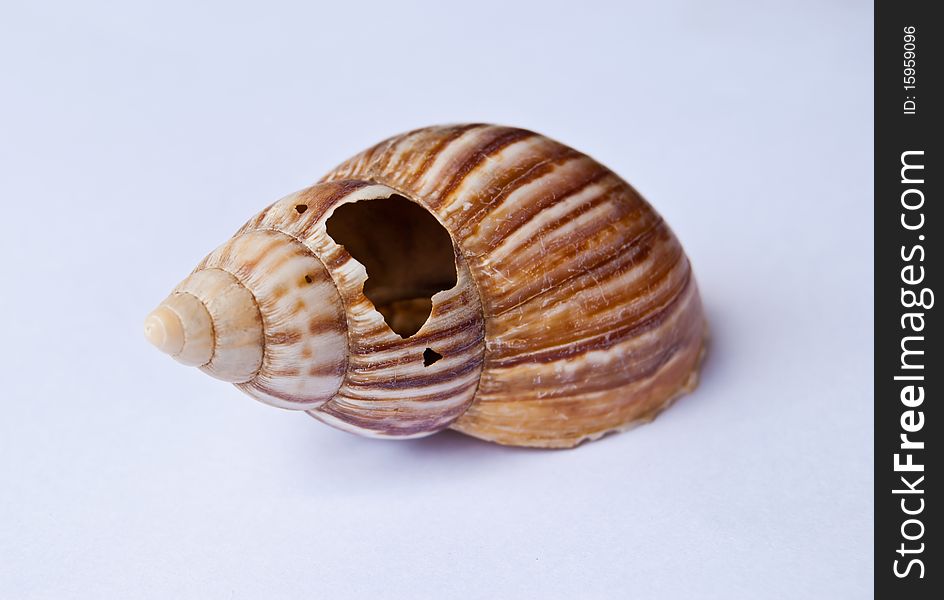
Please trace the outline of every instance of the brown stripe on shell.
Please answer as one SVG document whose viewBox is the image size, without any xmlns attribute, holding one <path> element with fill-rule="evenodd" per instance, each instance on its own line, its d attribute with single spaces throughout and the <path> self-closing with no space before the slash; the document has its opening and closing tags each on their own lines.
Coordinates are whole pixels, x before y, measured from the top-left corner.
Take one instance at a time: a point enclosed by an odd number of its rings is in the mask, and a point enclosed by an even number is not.
<svg viewBox="0 0 944 600">
<path fill-rule="evenodd" d="M 445 383 L 478 370 L 480 365 L 473 361 L 466 361 L 455 368 L 429 375 L 424 373 L 385 380 L 374 380 L 370 377 L 370 373 L 362 373 L 359 378 L 349 377 L 345 385 L 349 393 L 359 389 L 363 390 L 368 388 L 384 390 L 399 389 L 415 389 L 420 390 L 425 386 Z"/>
<path fill-rule="evenodd" d="M 530 211 L 520 211 L 501 225 L 500 233 L 505 243 L 502 246 L 511 241 L 509 238 L 528 227 L 533 227 L 539 216 L 543 215 L 547 208 L 561 203 L 579 194 L 587 193 L 592 188 L 594 193 L 591 197 L 584 200 L 567 212 L 542 224 L 529 233 L 528 239 L 543 238 L 552 233 L 566 230 L 570 222 L 597 208 L 612 201 L 611 193 L 614 186 L 619 186 L 619 183 L 610 183 L 610 187 L 604 187 L 604 178 L 613 178 L 611 173 L 599 173 L 597 177 L 592 177 L 566 191 L 565 195 L 546 205 Z"/>
<path fill-rule="evenodd" d="M 468 131 L 485 127 L 479 123 L 451 128 L 453 129 L 444 135 L 432 137 L 429 141 L 432 147 L 426 148 L 418 148 L 415 154 L 419 164 L 410 170 L 409 180 L 405 182 L 409 185 L 415 185 L 426 173 L 432 164 L 435 157 L 446 147 Z"/>
<path fill-rule="evenodd" d="M 307 329 L 308 334 L 314 336 L 336 330 L 338 327 L 338 322 L 334 320 L 325 320 L 319 317 L 310 319 Z"/>
<path fill-rule="evenodd" d="M 454 201 L 467 202 L 478 210 L 487 211 L 489 206 L 499 203 L 517 188 L 541 178 L 563 163 L 582 156 L 579 152 L 545 138 L 522 138 L 526 143 L 520 141 L 502 149 L 502 155 L 494 158 L 503 161 L 503 168 L 489 171 L 488 173 L 479 172 L 475 175 L 481 180 L 477 185 L 466 187 L 459 186 Z M 507 151 L 513 148 L 521 151 L 510 158 Z M 445 204 L 439 207 L 440 211 L 449 212 L 450 206 Z M 471 218 L 472 214 L 465 217 Z"/>
<path fill-rule="evenodd" d="M 371 437 L 407 439 L 426 436 L 446 428 L 462 414 L 462 409 L 446 409 L 435 416 L 424 419 L 411 419 L 395 409 L 377 407 L 367 411 L 338 403 L 333 406 L 328 406 L 316 411 L 309 411 L 310 415 L 332 426 Z"/>
<path fill-rule="evenodd" d="M 424 413 L 408 410 L 400 410 L 396 407 L 386 406 L 377 406 L 375 401 L 369 397 L 339 397 L 335 402 L 308 413 L 316 418 L 338 427 L 376 437 L 408 438 L 425 436 L 434 431 L 438 431 L 446 427 L 466 411 L 466 407 L 450 402 L 455 394 L 472 395 L 478 382 L 473 382 L 460 389 L 444 394 L 435 394 L 415 397 L 414 403 L 422 405 L 439 407 L 439 411 Z M 368 405 L 369 410 L 364 409 L 364 404 Z"/>
<path fill-rule="evenodd" d="M 369 411 L 376 410 L 383 411 L 392 410 L 401 412 L 401 418 L 419 421 L 441 420 L 443 410 L 449 410 L 458 409 L 460 415 L 464 407 L 454 403 L 455 394 L 472 393 L 478 384 L 478 380 L 474 380 L 459 384 L 442 392 L 423 393 L 419 390 L 410 393 L 409 398 L 397 405 L 378 405 L 373 393 L 366 390 L 354 389 L 339 395 L 335 402 L 312 412 L 324 412 L 333 411 L 336 415 L 339 406 L 346 406 L 346 410 L 354 414 L 353 406 L 359 409 L 369 408 L 363 414 L 363 419 L 370 420 L 375 415 Z M 421 406 L 425 408 L 436 406 L 439 410 L 425 414 L 424 411 L 413 411 L 409 412 L 404 410 L 405 405 Z M 385 391 L 398 390 L 400 388 L 389 388 Z"/>
<path fill-rule="evenodd" d="M 551 347 L 489 361 L 489 367 L 504 367 L 524 363 L 547 363 L 556 361 L 594 350 L 603 350 L 611 347 L 626 338 L 636 337 L 659 326 L 676 307 L 691 281 L 691 277 L 686 277 L 681 291 L 672 297 L 668 304 L 638 320 L 620 327 L 608 329 L 604 332 L 559 346 Z"/>
<path fill-rule="evenodd" d="M 266 343 L 270 345 L 289 344 L 294 344 L 298 342 L 302 339 L 302 332 L 297 330 L 291 330 L 287 331 L 281 331 L 274 333 L 266 334 Z"/>
<path fill-rule="evenodd" d="M 593 182 L 598 176 L 597 166 L 589 159 L 570 149 L 562 149 L 520 175 L 501 185 L 497 191 L 485 198 L 471 195 L 467 196 L 463 195 L 463 202 L 468 202 L 475 208 L 461 216 L 461 221 L 451 220 L 457 228 L 457 235 L 467 239 L 477 226 L 491 216 L 496 207 L 500 206 L 515 192 L 530 185 L 536 185 L 570 163 L 577 163 L 585 165 L 591 169 L 588 184 Z M 555 189 L 548 201 L 555 201 L 561 191 Z M 521 208 L 527 210 L 530 206 L 531 200 L 518 203 Z M 578 183 L 576 191 L 581 187 Z"/>
<path fill-rule="evenodd" d="M 349 175 L 352 173 L 363 173 L 369 166 L 374 161 L 375 157 L 381 154 L 392 145 L 398 142 L 400 136 L 392 136 L 382 141 L 361 153 L 345 161 L 332 170 L 337 179 L 348 179 L 345 174 Z M 327 181 L 323 178 L 320 182 Z"/>
<path fill-rule="evenodd" d="M 665 268 L 665 261 L 652 259 L 655 270 L 646 262 L 641 264 L 638 258 L 641 250 L 635 254 L 630 252 L 596 267 L 582 276 L 570 278 L 560 285 L 546 290 L 517 305 L 514 309 L 492 315 L 488 323 L 492 334 L 489 338 L 490 357 L 501 358 L 531 349 L 573 343 L 584 337 L 597 335 L 642 319 L 649 312 L 668 302 L 680 290 L 690 274 L 686 261 L 675 268 Z M 599 291 L 618 283 L 618 291 L 628 295 L 622 303 L 613 304 L 610 297 Z M 674 253 L 669 245 L 661 245 L 660 251 Z M 624 282 L 631 277 L 633 282 Z"/>
<path fill-rule="evenodd" d="M 451 357 L 469 350 L 476 351 L 480 349 L 483 334 L 481 322 L 469 320 L 456 326 L 445 324 L 441 327 L 426 327 L 419 333 L 398 343 L 382 333 L 377 333 L 370 337 L 365 336 L 351 343 L 350 356 L 353 368 L 362 362 L 374 369 L 380 369 L 394 357 L 399 356 L 403 360 L 415 360 L 422 355 L 426 347 L 434 347 L 439 354 L 445 357 Z"/>
<path fill-rule="evenodd" d="M 510 444 L 566 447 L 651 417 L 677 396 L 692 387 L 703 347 L 704 321 L 696 287 L 680 245 L 656 212 L 616 175 L 572 149 L 538 136 L 529 137 L 512 128 L 474 129 L 474 139 L 457 135 L 455 128 L 429 128 L 423 136 L 411 131 L 386 147 L 396 147 L 400 158 L 394 173 L 377 166 L 327 174 L 324 179 L 357 178 L 384 183 L 435 211 L 467 260 L 487 317 L 485 365 L 474 404 L 451 426 L 471 435 Z M 568 381 L 566 372 L 588 368 L 584 383 Z M 546 212 L 573 197 L 567 211 Z M 437 164 L 439 181 L 427 180 L 432 165 Z M 493 160 L 481 159 L 481 150 L 490 144 Z M 591 368 L 593 359 L 619 365 Z M 368 361 L 375 349 L 365 343 L 363 358 Z M 350 428 L 368 427 L 366 419 Z M 459 149 L 456 139 L 469 140 Z"/>
<path fill-rule="evenodd" d="M 528 247 L 526 252 L 519 251 L 502 259 L 494 260 L 488 255 L 475 263 L 484 271 L 521 274 L 522 284 L 500 277 L 482 284 L 492 299 L 491 305 L 496 314 L 503 314 L 539 296 L 545 296 L 576 279 L 582 279 L 589 285 L 600 286 L 601 276 L 610 274 L 605 265 L 612 263 L 620 265 L 641 263 L 648 255 L 655 238 L 681 251 L 671 240 L 668 230 L 657 216 L 653 221 L 641 218 L 633 219 L 631 213 L 620 218 L 594 224 L 577 231 L 581 235 L 569 245 L 562 237 L 558 242 L 546 243 L 543 238 L 536 238 Z M 638 230 L 641 225 L 647 229 Z"/>
<path fill-rule="evenodd" d="M 270 289 L 259 304 L 267 314 L 291 315 L 295 327 L 275 334 L 266 330 L 266 341 L 277 352 L 292 346 L 302 362 L 278 368 L 283 375 L 295 368 L 322 387 L 335 375 L 339 383 L 331 398 L 309 413 L 341 429 L 385 437 L 418 437 L 448 426 L 472 435 L 508 444 L 565 447 L 650 418 L 693 384 L 704 345 L 704 320 L 696 285 L 681 246 L 655 211 L 626 183 L 602 165 L 566 146 L 524 130 L 475 124 L 422 129 L 392 137 L 339 165 L 316 185 L 280 200 L 246 223 L 240 233 L 280 230 L 324 264 L 326 283 L 337 287 L 337 318 L 301 317 L 312 308 L 310 299 L 293 298 L 291 289 Z M 433 314 L 418 334 L 404 340 L 392 332 L 361 291 L 367 274 L 325 231 L 325 219 L 342 203 L 400 194 L 429 208 L 448 229 L 459 252 L 457 287 L 434 297 Z M 298 260 L 290 256 L 268 257 L 271 248 L 254 259 L 233 247 L 220 249 L 213 260 L 230 265 L 257 287 L 263 284 L 256 272 L 269 266 L 294 269 Z M 345 361 L 318 362 L 319 350 L 307 344 L 339 330 L 347 329 Z M 286 392 L 278 378 L 260 378 L 241 388 L 265 400 Z M 424 367 L 422 353 L 429 346 L 445 358 Z M 299 408 L 303 390 L 289 402 Z"/>
<path fill-rule="evenodd" d="M 261 315 L 265 346 L 261 367 L 252 380 L 238 386 L 262 401 L 281 407 L 293 409 L 310 409 L 330 399 L 339 389 L 347 360 L 347 339 L 342 304 L 332 281 L 321 261 L 295 238 L 287 234 L 267 228 L 241 232 L 207 257 L 204 266 L 222 269 L 233 276 L 252 293 Z M 325 327 L 315 335 L 307 334 L 299 325 L 310 322 L 333 323 L 332 327 Z M 312 282 L 302 286 L 297 283 L 307 278 Z M 311 367 L 318 364 L 317 375 L 312 375 Z M 303 361 L 308 368 L 302 368 Z"/>
<path fill-rule="evenodd" d="M 444 151 L 449 144 L 471 131 L 487 127 L 480 124 L 470 124 L 450 128 L 441 135 L 431 136 L 427 130 L 422 129 L 411 132 L 399 137 L 397 142 L 368 166 L 365 171 L 379 174 L 394 173 L 403 170 L 408 171 L 411 175 L 411 179 L 415 181 L 422 177 L 432 164 L 434 157 Z M 422 161 L 423 164 L 415 165 L 415 161 Z M 392 162 L 395 154 L 397 158 L 396 163 Z"/>
<path fill-rule="evenodd" d="M 432 433 L 447 426 L 471 404 L 481 368 L 484 350 L 482 310 L 476 295 L 468 294 L 473 284 L 464 261 L 460 261 L 457 287 L 435 297 L 433 312 L 421 331 L 411 338 L 403 339 L 387 328 L 382 335 L 367 336 L 381 319 L 370 304 L 356 301 L 362 297 L 363 279 L 348 283 L 340 293 L 349 300 L 347 308 L 367 311 L 362 317 L 349 316 L 351 361 L 348 374 L 336 398 L 314 411 L 336 416 L 342 415 L 349 428 L 360 430 L 367 426 L 378 427 L 385 421 L 378 422 L 373 415 L 389 410 L 398 411 L 402 423 L 413 422 L 417 424 L 405 428 L 369 430 L 374 434 L 388 436 L 409 436 Z M 442 352 L 445 358 L 429 366 L 423 364 L 423 351 L 427 345 L 435 345 L 436 341 L 458 338 L 466 338 L 466 348 L 460 352 Z M 451 296 L 464 294 L 472 300 L 457 310 L 443 314 L 437 310 L 438 302 Z M 390 395 L 391 388 L 404 381 L 409 382 L 410 401 Z M 400 355 L 410 359 L 391 365 L 379 357 L 387 354 Z M 448 382 L 461 380 L 469 375 L 473 376 L 472 385 L 448 386 Z M 424 391 L 444 384 L 448 389 L 430 394 Z M 344 401 L 352 396 L 362 400 L 358 403 Z M 377 315 L 371 325 L 371 314 Z"/>
<path fill-rule="evenodd" d="M 463 223 L 459 231 L 476 250 L 487 251 L 495 241 L 504 240 L 515 226 L 529 221 L 550 206 L 577 194 L 610 174 L 610 172 L 587 157 L 575 157 L 556 163 L 550 163 L 543 169 L 536 170 L 534 175 L 504 190 L 501 197 L 481 211 L 468 217 Z M 524 197 L 512 201 L 509 197 L 523 190 Z"/>
<path fill-rule="evenodd" d="M 494 132 L 490 127 L 477 124 L 466 126 L 459 126 L 441 131 L 431 136 L 428 130 L 421 139 L 425 142 L 414 148 L 413 156 L 418 158 L 422 152 L 427 155 L 420 165 L 403 165 L 404 168 L 390 169 L 377 164 L 372 171 L 372 180 L 387 184 L 396 189 L 415 187 L 421 187 L 428 182 L 439 183 L 443 181 L 443 176 L 449 172 L 457 162 L 461 162 L 482 143 L 483 137 L 489 139 Z M 425 145 L 430 142 L 436 150 Z M 437 143 L 436 138 L 441 138 L 442 143 Z"/>
<path fill-rule="evenodd" d="M 515 371 L 502 370 L 495 378 L 483 376 L 475 404 L 451 427 L 469 433 L 487 431 L 491 440 L 503 443 L 549 447 L 570 447 L 588 439 L 595 439 L 610 431 L 622 430 L 650 419 L 679 396 L 692 389 L 697 381 L 697 369 L 703 354 L 703 321 L 690 315 L 702 311 L 695 293 L 676 329 L 665 329 L 665 336 L 684 331 L 670 346 L 674 354 L 653 373 L 630 381 L 621 380 L 618 375 L 631 369 L 609 370 L 602 374 L 599 367 L 577 371 L 577 382 L 595 381 L 592 391 L 582 383 L 551 382 L 545 387 L 533 391 L 532 386 L 520 387 L 524 382 L 533 383 L 533 374 L 515 375 Z M 509 386 L 519 391 L 513 399 L 506 394 Z"/>
<path fill-rule="evenodd" d="M 346 316 L 345 327 L 348 332 L 348 364 L 340 387 L 331 399 L 310 412 L 317 416 L 323 413 L 329 421 L 336 417 L 357 430 L 357 423 L 379 426 L 373 415 L 393 411 L 404 423 L 411 422 L 408 435 L 431 433 L 445 427 L 462 413 L 473 400 L 484 353 L 482 309 L 464 259 L 458 258 L 459 277 L 456 287 L 435 295 L 431 317 L 419 332 L 406 340 L 393 333 L 363 294 L 366 271 L 326 234 L 325 222 L 336 207 L 347 202 L 371 198 L 386 198 L 397 191 L 365 181 L 339 180 L 314 186 L 298 194 L 286 197 L 268 209 L 266 218 L 259 222 L 260 231 L 277 230 L 294 237 L 323 264 L 337 290 Z M 429 366 L 424 366 L 423 351 L 431 345 L 445 357 Z M 390 396 L 394 388 L 409 391 L 409 398 Z M 295 204 L 304 201 L 308 207 L 300 216 L 294 209 Z M 388 354 L 402 356 L 403 360 L 392 362 L 385 358 Z M 395 152 L 395 144 L 388 144 L 384 153 Z M 376 434 L 392 435 L 389 431 L 372 431 Z M 254 396 L 262 388 L 248 390 Z"/>
<path fill-rule="evenodd" d="M 649 328 L 637 336 L 626 336 L 603 347 L 585 348 L 585 352 L 559 356 L 555 361 L 508 361 L 502 366 L 497 365 L 500 359 L 490 360 L 481 387 L 483 398 L 509 384 L 529 382 L 528 388 L 521 391 L 521 398 L 539 398 L 547 396 L 581 394 L 590 380 L 629 383 L 639 378 L 641 369 L 636 368 L 651 360 L 667 347 L 682 347 L 705 333 L 697 329 L 698 319 L 692 315 L 693 309 L 700 306 L 695 286 L 691 284 L 678 299 L 672 311 L 666 311 L 660 320 L 651 322 Z M 598 369 L 600 361 L 614 361 L 618 364 L 627 360 L 632 360 L 633 369 Z M 550 370 L 559 375 L 549 378 L 541 377 L 536 380 L 535 375 L 545 373 Z M 667 335 L 673 340 L 673 344 L 666 344 L 664 339 Z M 683 330 L 687 335 L 676 336 L 670 335 Z"/>
<path fill-rule="evenodd" d="M 414 336 L 409 338 L 411 346 L 421 347 L 469 333 L 477 333 L 481 328 L 481 320 L 470 317 L 463 321 L 442 329 L 434 329 L 430 327 L 426 327 Z M 359 348 L 364 353 L 369 353 L 400 348 L 404 349 L 404 340 L 395 340 L 383 335 L 383 340 L 375 343 L 367 342 L 359 343 L 355 341 L 356 345 L 352 347 L 352 351 L 356 353 Z"/>
<path fill-rule="evenodd" d="M 343 376 L 344 372 L 345 372 L 344 365 L 340 363 L 319 363 L 307 364 L 306 362 L 306 371 L 309 376 L 316 377 L 320 377 Z"/>
<path fill-rule="evenodd" d="M 534 133 L 524 130 L 513 130 L 502 131 L 493 137 L 486 139 L 466 156 L 463 161 L 455 165 L 449 172 L 449 181 L 438 188 L 438 203 L 447 203 L 451 195 L 463 180 L 474 170 L 507 147 L 512 144 L 535 136 Z"/>
<path fill-rule="evenodd" d="M 416 189 L 421 190 L 428 203 L 442 203 L 445 199 L 444 189 L 451 188 L 457 176 L 461 178 L 467 175 L 484 160 L 483 153 L 488 152 L 490 147 L 497 143 L 501 145 L 503 139 L 507 139 L 509 143 L 513 143 L 515 138 L 522 136 L 528 137 L 532 135 L 517 129 L 485 127 L 470 130 L 461 135 L 443 148 L 433 160 L 432 164 L 423 175 L 416 180 Z M 405 173 L 400 178 L 405 178 Z"/>
<path fill-rule="evenodd" d="M 342 180 L 328 184 L 328 189 L 319 189 L 317 195 L 313 194 L 313 187 L 302 192 L 296 199 L 298 204 L 306 204 L 309 208 L 305 212 L 312 211 L 312 214 L 307 217 L 308 222 L 315 222 L 322 218 L 326 212 L 336 206 L 338 201 L 362 188 L 368 186 L 371 182 L 360 180 Z"/>
</svg>

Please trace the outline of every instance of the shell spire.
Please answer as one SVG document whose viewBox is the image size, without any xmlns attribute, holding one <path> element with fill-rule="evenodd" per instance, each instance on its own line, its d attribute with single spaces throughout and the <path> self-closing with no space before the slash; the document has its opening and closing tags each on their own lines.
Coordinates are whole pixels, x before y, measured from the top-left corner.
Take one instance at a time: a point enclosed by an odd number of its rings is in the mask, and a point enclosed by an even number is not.
<svg viewBox="0 0 944 600">
<path fill-rule="evenodd" d="M 704 348 L 706 327 L 695 280 L 680 244 L 661 217 L 623 180 L 591 158 L 557 142 L 523 129 L 474 124 L 421 129 L 388 139 L 343 163 L 313 186 L 279 200 L 248 221 L 235 236 L 211 253 L 146 320 L 145 334 L 153 344 L 182 363 L 196 366 L 268 404 L 301 411 L 338 428 L 374 437 L 407 438 L 428 435 L 449 427 L 489 441 L 521 446 L 568 447 L 650 419 L 681 394 L 693 389 Z"/>
<path fill-rule="evenodd" d="M 181 293 L 169 297 L 145 319 L 145 336 L 157 348 L 187 366 L 204 366 L 212 358 L 215 344 L 213 323 L 206 306 L 196 297 L 188 293 Z"/>
</svg>

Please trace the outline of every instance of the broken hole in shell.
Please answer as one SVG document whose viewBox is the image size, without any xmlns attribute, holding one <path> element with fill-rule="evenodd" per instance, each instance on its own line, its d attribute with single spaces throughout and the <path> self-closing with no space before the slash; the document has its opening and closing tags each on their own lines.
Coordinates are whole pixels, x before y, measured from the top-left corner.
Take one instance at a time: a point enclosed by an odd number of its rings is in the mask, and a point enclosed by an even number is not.
<svg viewBox="0 0 944 600">
<path fill-rule="evenodd" d="M 402 338 L 411 337 L 419 331 L 432 314 L 432 295 L 453 288 L 458 283 L 454 247 L 449 233 L 427 209 L 403 196 L 394 194 L 388 198 L 366 200 L 345 204 L 337 208 L 326 223 L 327 234 L 366 268 L 367 276 L 363 291 L 390 328 Z"/>
</svg>

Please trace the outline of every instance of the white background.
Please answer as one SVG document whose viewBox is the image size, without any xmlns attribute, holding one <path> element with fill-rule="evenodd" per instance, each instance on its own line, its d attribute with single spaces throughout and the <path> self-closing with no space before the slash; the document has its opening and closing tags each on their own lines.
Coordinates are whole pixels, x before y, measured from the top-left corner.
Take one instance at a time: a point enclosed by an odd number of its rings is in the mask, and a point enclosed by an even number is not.
<svg viewBox="0 0 944 600">
<path fill-rule="evenodd" d="M 258 3 L 4 2 L 0 11 L 0 225 L 2 344 L 0 348 L 0 597 L 5 598 L 684 598 L 865 598 L 872 593 L 872 6 L 865 2 L 504 2 Z M 700 388 L 649 425 L 568 451 L 515 450 L 448 433 L 417 441 L 373 441 L 338 432 L 307 417 L 258 404 L 231 387 L 176 363 L 147 346 L 141 319 L 199 259 L 269 202 L 311 183 L 336 163 L 389 135 L 426 124 L 485 120 L 535 129 L 591 154 L 627 178 L 664 214 L 691 256 L 710 318 L 713 342 Z"/>
</svg>

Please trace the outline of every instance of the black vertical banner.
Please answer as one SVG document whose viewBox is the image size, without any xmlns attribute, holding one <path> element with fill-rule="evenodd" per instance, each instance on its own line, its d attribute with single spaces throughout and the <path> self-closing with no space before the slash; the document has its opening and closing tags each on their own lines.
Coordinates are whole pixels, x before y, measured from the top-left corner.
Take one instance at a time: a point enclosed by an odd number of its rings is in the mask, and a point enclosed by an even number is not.
<svg viewBox="0 0 944 600">
<path fill-rule="evenodd" d="M 944 400 L 944 357 L 939 350 L 944 343 L 939 302 L 944 302 L 940 285 L 944 268 L 941 258 L 942 235 L 942 155 L 939 151 L 944 98 L 940 93 L 944 67 L 940 49 L 944 36 L 944 20 L 932 17 L 933 2 L 877 0 L 875 20 L 875 540 L 875 582 L 877 598 L 938 599 L 944 586 L 944 566 L 934 559 L 944 538 L 938 530 L 943 499 L 937 492 L 942 472 L 938 449 L 944 442 L 943 411 L 936 406 Z"/>
</svg>

